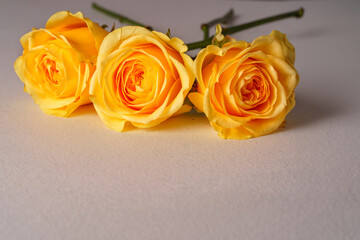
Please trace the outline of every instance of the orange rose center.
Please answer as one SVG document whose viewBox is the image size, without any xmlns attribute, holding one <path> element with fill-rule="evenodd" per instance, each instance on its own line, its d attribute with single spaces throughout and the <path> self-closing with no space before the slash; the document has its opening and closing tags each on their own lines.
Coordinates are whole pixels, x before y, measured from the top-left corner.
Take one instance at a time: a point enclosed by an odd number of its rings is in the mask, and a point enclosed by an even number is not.
<svg viewBox="0 0 360 240">
<path fill-rule="evenodd" d="M 54 85 L 52 84 L 56 85 L 59 83 L 60 77 L 58 69 L 56 67 L 56 62 L 53 60 L 46 58 L 44 58 L 43 62 L 41 67 L 45 75 L 45 79 L 49 84 Z"/>
<path fill-rule="evenodd" d="M 249 103 L 247 104 L 254 103 L 255 103 L 261 100 L 264 96 L 264 84 L 262 80 L 259 76 L 255 76 L 251 79 L 247 80 L 246 84 L 241 88 L 241 94 L 244 102 Z"/>
<path fill-rule="evenodd" d="M 134 66 L 130 70 L 126 84 L 126 88 L 131 90 L 134 91 L 140 90 L 143 88 L 141 88 L 144 78 L 144 71 L 143 67 L 136 64 L 134 64 Z"/>
<path fill-rule="evenodd" d="M 116 89 L 116 93 L 118 100 L 129 107 L 129 108 L 138 110 L 144 107 L 146 100 L 150 93 L 152 88 L 146 80 L 147 73 L 148 71 L 141 60 L 135 59 L 125 61 L 119 65 L 115 71 L 113 76 L 114 80 L 114 89 Z"/>
<path fill-rule="evenodd" d="M 61 68 L 52 55 L 44 54 L 40 59 L 35 69 L 39 74 L 40 72 L 40 77 L 43 81 L 41 85 L 42 85 L 46 88 L 42 90 L 46 89 L 56 95 L 60 94 L 60 89 L 59 89 L 62 83 L 63 75 Z"/>
</svg>

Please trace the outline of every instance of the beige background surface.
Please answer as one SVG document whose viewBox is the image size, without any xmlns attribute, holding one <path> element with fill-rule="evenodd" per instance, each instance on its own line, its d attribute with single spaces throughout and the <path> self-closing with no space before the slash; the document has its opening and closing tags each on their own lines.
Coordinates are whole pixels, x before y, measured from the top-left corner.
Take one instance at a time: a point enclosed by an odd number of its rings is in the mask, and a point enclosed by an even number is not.
<svg viewBox="0 0 360 240">
<path fill-rule="evenodd" d="M 18 39 L 33 27 L 43 27 L 49 16 L 60 10 L 81 11 L 92 20 L 112 26 L 113 20 L 91 9 L 90 1 L 16 1 L 2 0 L 0 10 L 0 84 L 0 239 L 240 239 L 327 239 L 358 239 L 360 234 L 360 165 L 359 161 L 360 115 L 360 81 L 359 77 L 360 65 L 360 5 L 359 1 L 280 1 L 276 2 L 210 1 L 183 1 L 179 3 L 162 0 L 150 1 L 127 1 L 101 0 L 101 4 L 147 23 L 164 32 L 170 27 L 173 35 L 180 37 L 186 42 L 202 39 L 199 24 L 224 13 L 232 6 L 238 16 L 236 24 L 304 7 L 306 12 L 303 20 L 291 19 L 269 24 L 236 34 L 236 38 L 249 41 L 261 35 L 268 35 L 273 28 L 287 33 L 289 40 L 295 45 L 297 53 L 296 66 L 302 78 L 297 89 L 297 105 L 288 118 L 287 127 L 271 135 L 245 141 L 221 140 L 212 129 L 204 116 L 189 114 L 174 118 L 153 129 L 117 133 L 106 128 L 91 106 L 80 108 L 73 117 L 66 119 L 45 115 L 23 90 L 23 86 L 13 70 L 13 63 L 22 50 Z"/>
</svg>

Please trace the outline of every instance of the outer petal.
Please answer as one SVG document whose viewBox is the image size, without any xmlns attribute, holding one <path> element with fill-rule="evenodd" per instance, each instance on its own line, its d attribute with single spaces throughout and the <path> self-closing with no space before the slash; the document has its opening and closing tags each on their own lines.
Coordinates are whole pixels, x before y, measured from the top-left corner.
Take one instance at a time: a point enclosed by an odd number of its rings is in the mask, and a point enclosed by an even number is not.
<svg viewBox="0 0 360 240">
<path fill-rule="evenodd" d="M 188 97 L 190 101 L 194 104 L 198 111 L 199 110 L 200 112 L 204 112 L 204 95 L 200 94 L 202 93 L 194 92 L 190 92 L 192 93 L 189 93 Z"/>
<path fill-rule="evenodd" d="M 290 64 L 293 65 L 295 62 L 295 49 L 293 45 L 289 42 L 286 36 L 286 34 L 284 34 L 276 30 L 273 30 L 271 34 L 268 36 L 263 36 L 259 37 L 253 41 L 251 45 L 252 51 L 257 51 L 259 50 L 263 52 L 268 55 L 271 55 L 278 58 L 282 59 L 286 61 Z"/>
<path fill-rule="evenodd" d="M 45 29 L 37 29 L 25 34 L 20 38 L 20 42 L 24 48 L 23 55 L 26 55 L 30 49 L 43 45 L 57 38 L 54 34 L 49 31 Z"/>
<path fill-rule="evenodd" d="M 73 14 L 67 11 L 61 11 L 51 16 L 48 21 L 45 28 L 57 34 L 70 44 L 78 52 L 81 57 L 81 61 L 92 60 L 95 64 L 96 60 L 97 54 L 103 39 L 108 33 L 107 31 L 102 28 L 96 23 L 93 22 L 89 19 L 84 17 L 82 13 L 80 12 Z"/>
<path fill-rule="evenodd" d="M 170 38 L 166 35 L 160 32 L 154 31 L 152 32 L 162 40 L 172 47 L 180 53 L 182 53 L 186 52 L 188 48 L 185 44 L 181 39 L 175 37 L 171 38 Z"/>
<path fill-rule="evenodd" d="M 268 134 L 273 132 L 279 128 L 284 121 L 287 114 L 292 110 L 295 105 L 295 94 L 293 93 L 289 99 L 285 108 L 281 113 L 273 118 L 269 119 L 256 119 L 245 124 L 242 126 L 246 129 L 255 137 L 256 137 Z"/>
<path fill-rule="evenodd" d="M 202 77 L 202 72 L 203 68 L 207 66 L 208 62 L 212 60 L 215 56 L 222 56 L 223 53 L 221 49 L 217 46 L 212 45 L 208 45 L 205 49 L 200 50 L 194 62 L 194 70 L 198 85 L 197 93 L 198 92 L 204 94 L 205 94 L 205 89 L 209 86 L 207 85 L 208 81 L 204 82 L 203 75 Z M 204 63 L 206 57 L 207 57 L 207 61 Z"/>
<path fill-rule="evenodd" d="M 252 138 L 253 136 L 248 130 L 240 126 L 236 128 L 228 128 L 222 127 L 217 124 L 214 122 L 210 122 L 211 126 L 217 131 L 219 136 L 224 139 L 235 139 L 242 140 Z"/>
</svg>

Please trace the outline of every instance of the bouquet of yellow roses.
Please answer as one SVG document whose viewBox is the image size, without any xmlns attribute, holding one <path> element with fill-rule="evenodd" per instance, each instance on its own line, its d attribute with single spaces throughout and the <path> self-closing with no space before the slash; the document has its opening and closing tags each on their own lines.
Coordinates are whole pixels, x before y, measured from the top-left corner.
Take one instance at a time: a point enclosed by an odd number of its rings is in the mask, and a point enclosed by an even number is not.
<svg viewBox="0 0 360 240">
<path fill-rule="evenodd" d="M 15 62 L 15 71 L 24 85 L 24 90 L 29 93 L 45 113 L 58 116 L 67 117 L 78 107 L 92 102 L 101 120 L 110 128 L 120 132 L 125 130 L 129 124 L 139 128 L 147 128 L 155 126 L 173 116 L 190 111 L 194 108 L 198 111 L 204 113 L 221 138 L 244 139 L 264 135 L 274 131 L 284 124 L 286 116 L 295 105 L 295 89 L 300 79 L 294 66 L 295 58 L 295 50 L 284 34 L 274 30 L 270 35 L 257 38 L 251 43 L 236 40 L 228 35 L 233 33 L 268 22 L 289 17 L 302 17 L 303 9 L 224 29 L 217 25 L 215 36 L 209 37 L 209 27 L 233 18 L 233 10 L 223 17 L 202 25 L 204 36 L 202 41 L 186 44 L 181 39 L 159 32 L 133 20 L 93 4 L 95 9 L 132 25 L 106 31 L 105 26 L 101 26 L 84 17 L 80 12 L 73 14 L 67 11 L 59 12 L 50 17 L 44 29 L 34 29 L 19 39 L 24 49 L 23 54 Z M 187 50 L 201 48 L 194 61 L 187 53 Z"/>
</svg>

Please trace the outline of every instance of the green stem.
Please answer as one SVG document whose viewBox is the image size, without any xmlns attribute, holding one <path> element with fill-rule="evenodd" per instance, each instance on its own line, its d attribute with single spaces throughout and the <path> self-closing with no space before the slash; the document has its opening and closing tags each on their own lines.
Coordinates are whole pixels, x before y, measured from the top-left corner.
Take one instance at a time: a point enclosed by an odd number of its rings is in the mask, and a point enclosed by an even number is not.
<svg viewBox="0 0 360 240">
<path fill-rule="evenodd" d="M 202 30 L 204 35 L 202 36 L 204 36 L 204 40 L 208 39 L 209 37 L 209 26 L 207 24 L 203 24 L 202 26 L 201 24 L 201 28 Z"/>
<path fill-rule="evenodd" d="M 251 22 L 239 25 L 226 29 L 225 28 L 222 32 L 223 35 L 227 35 L 247 29 L 267 23 L 287 18 L 293 17 L 300 18 L 302 17 L 304 13 L 304 8 L 297 9 L 298 10 L 265 18 Z M 188 48 L 188 50 L 191 50 L 199 48 L 203 48 L 210 44 L 211 44 L 211 39 L 213 36 L 211 38 L 200 41 L 194 42 L 187 44 Z"/>
<path fill-rule="evenodd" d="M 92 7 L 98 11 L 103 13 L 111 17 L 118 19 L 120 22 L 129 24 L 130 25 L 139 26 L 147 28 L 150 30 L 152 30 L 152 28 L 151 27 L 136 21 L 125 16 L 112 11 L 104 8 L 95 3 L 92 3 Z"/>
<path fill-rule="evenodd" d="M 219 18 L 214 19 L 208 22 L 201 25 L 201 28 L 204 33 L 204 40 L 208 39 L 209 37 L 209 28 L 219 23 L 223 23 L 223 24 L 227 23 L 227 22 L 232 20 L 234 16 L 234 12 L 233 9 L 230 9 L 225 15 Z"/>
<path fill-rule="evenodd" d="M 213 39 L 209 38 L 207 39 L 206 39 L 202 41 L 193 42 L 186 44 L 188 47 L 188 51 L 191 50 L 201 48 L 207 47 L 206 46 L 211 44 L 212 40 Z"/>
</svg>

